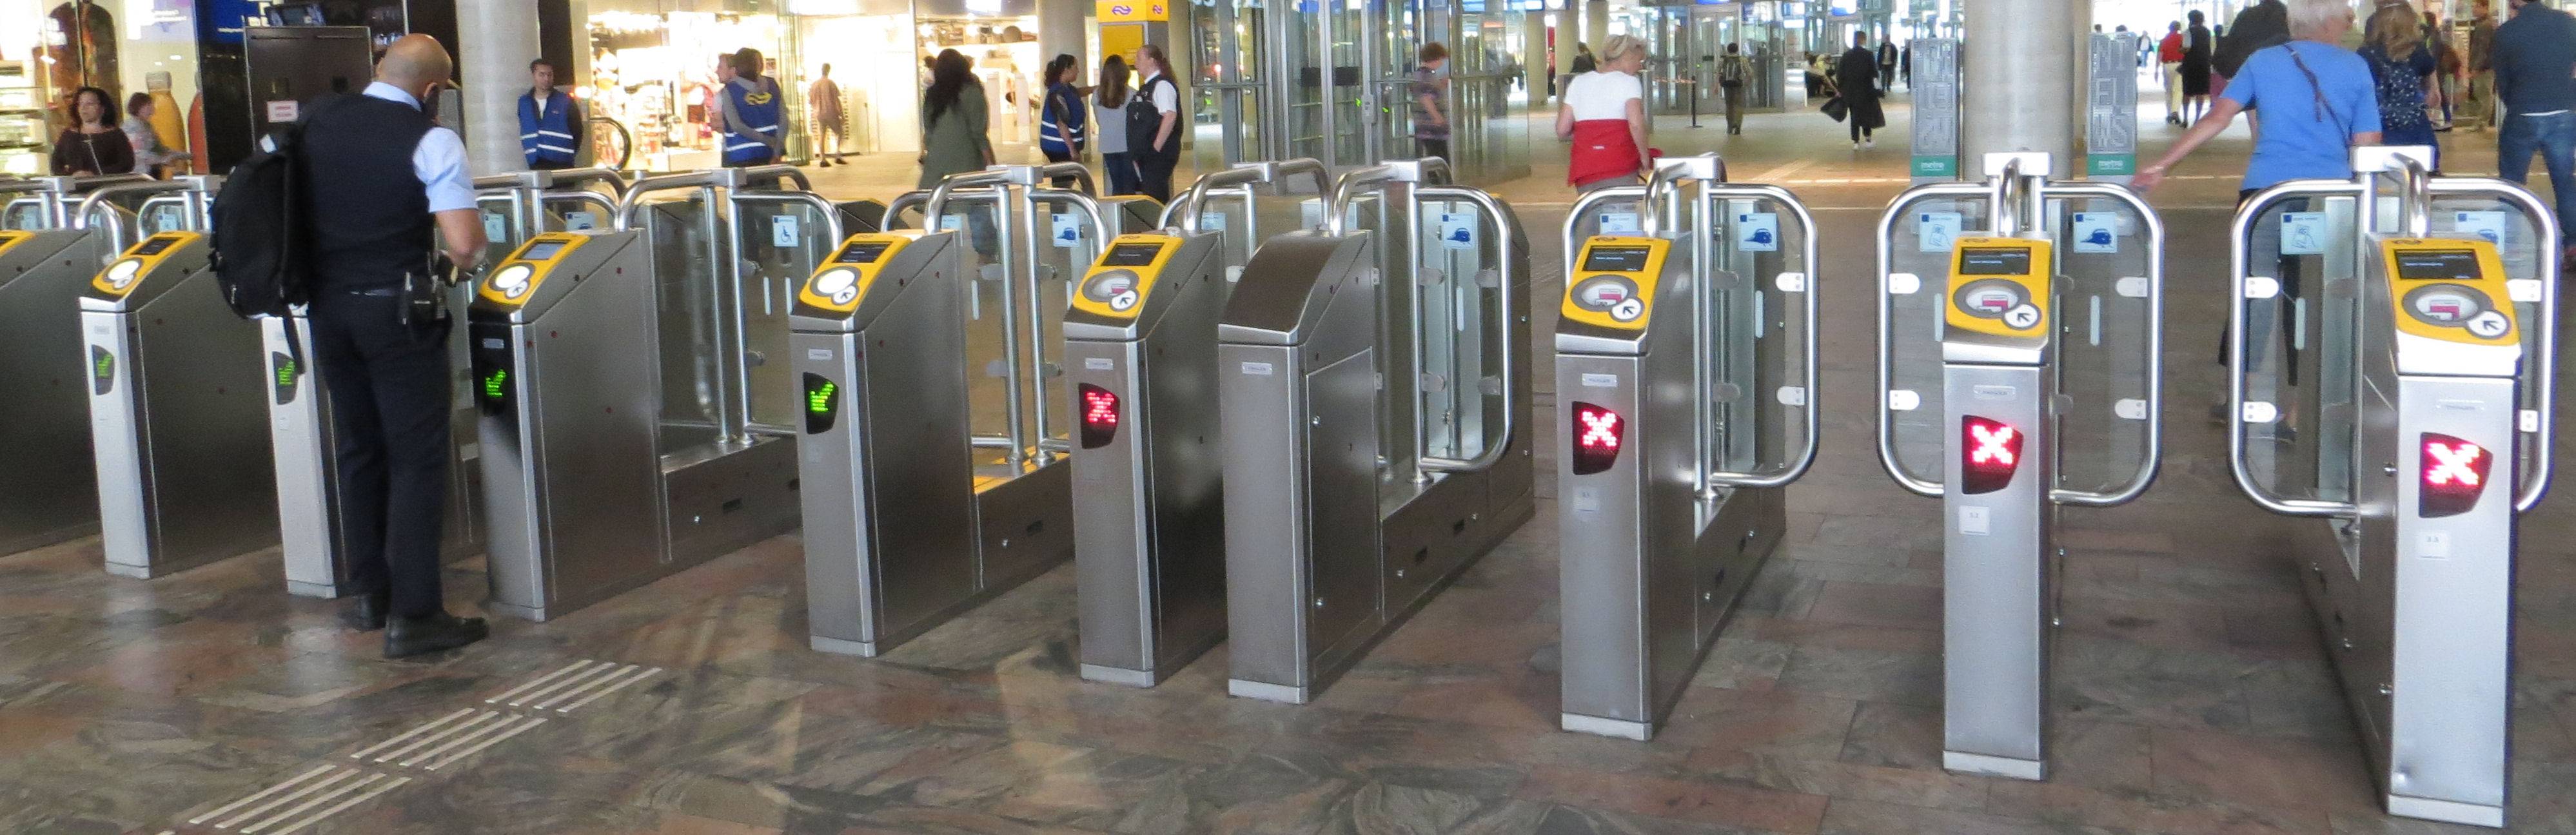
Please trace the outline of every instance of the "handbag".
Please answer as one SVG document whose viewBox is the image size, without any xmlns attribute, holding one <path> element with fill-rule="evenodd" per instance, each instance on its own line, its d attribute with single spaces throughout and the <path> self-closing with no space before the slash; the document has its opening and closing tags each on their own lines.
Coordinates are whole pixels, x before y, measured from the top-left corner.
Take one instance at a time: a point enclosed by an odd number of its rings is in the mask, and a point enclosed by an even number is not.
<svg viewBox="0 0 2576 835">
<path fill-rule="evenodd" d="M 1828 100 L 1821 108 L 1823 113 L 1834 121 L 1839 123 L 1845 120 L 1849 112 L 1849 104 L 1841 98 L 1834 98 Z"/>
</svg>

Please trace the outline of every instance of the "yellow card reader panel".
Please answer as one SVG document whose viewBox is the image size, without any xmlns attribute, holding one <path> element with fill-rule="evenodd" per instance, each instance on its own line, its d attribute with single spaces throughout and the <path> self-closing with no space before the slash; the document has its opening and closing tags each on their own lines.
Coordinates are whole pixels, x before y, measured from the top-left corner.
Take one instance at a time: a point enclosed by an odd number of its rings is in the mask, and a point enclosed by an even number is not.
<svg viewBox="0 0 2576 835">
<path fill-rule="evenodd" d="M 122 256 L 111 262 L 94 277 L 93 287 L 107 298 L 121 299 L 137 287 L 142 277 L 158 267 L 173 253 L 203 236 L 194 232 L 166 232 L 149 237 L 129 247 Z"/>
<path fill-rule="evenodd" d="M 2453 239 L 2381 239 L 2379 250 L 2392 285 L 2390 295 L 2396 306 L 2395 324 L 2401 333 L 2447 342 L 2483 346 L 2505 346 L 2518 344 L 2516 313 L 2510 301 L 2505 270 L 2497 246 L 2485 240 Z"/>
<path fill-rule="evenodd" d="M 842 314 L 854 312 L 884 267 L 905 247 L 918 238 L 919 231 L 907 230 L 900 232 L 857 233 L 849 236 L 811 276 L 799 292 L 799 301 L 812 308 Z"/>
<path fill-rule="evenodd" d="M 1957 239 L 1947 290 L 1949 300 L 1945 317 L 1947 327 L 1990 336 L 2021 338 L 2045 338 L 2051 319 L 2053 261 L 2053 245 L 2051 241 L 2017 238 L 1964 237 Z"/>
<path fill-rule="evenodd" d="M 1659 279 L 1666 262 L 1671 242 L 1660 238 L 1596 236 L 1586 241 L 1577 262 L 1576 278 L 1570 280 L 1560 314 L 1563 318 L 1592 326 L 1624 330 L 1643 330 L 1649 321 Z"/>
<path fill-rule="evenodd" d="M 1075 309 L 1097 316 L 1130 320 L 1137 315 L 1179 247 L 1180 241 L 1176 238 L 1158 233 L 1130 233 L 1113 239 L 1082 281 L 1072 300 Z"/>
<path fill-rule="evenodd" d="M 481 298 L 493 303 L 515 307 L 525 304 L 557 265 L 562 263 L 566 255 L 584 243 L 587 236 L 560 232 L 540 234 L 531 238 L 493 269 L 484 279 L 478 292 Z"/>
</svg>

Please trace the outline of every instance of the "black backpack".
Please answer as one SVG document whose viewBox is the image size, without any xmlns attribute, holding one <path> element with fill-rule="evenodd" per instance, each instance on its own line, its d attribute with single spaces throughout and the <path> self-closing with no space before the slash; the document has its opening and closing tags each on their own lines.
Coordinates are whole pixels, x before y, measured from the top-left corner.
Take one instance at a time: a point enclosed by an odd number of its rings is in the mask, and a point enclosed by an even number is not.
<svg viewBox="0 0 2576 835">
<path fill-rule="evenodd" d="M 1139 160 L 1177 151 L 1178 133 L 1182 126 L 1177 124 L 1170 142 L 1173 148 L 1158 152 L 1152 145 L 1161 127 L 1162 115 L 1152 101 L 1153 86 L 1157 84 L 1173 86 L 1170 77 L 1159 75 L 1133 94 L 1125 106 L 1124 116 L 1127 124 L 1128 154 Z"/>
<path fill-rule="evenodd" d="M 304 126 L 322 113 L 330 98 L 306 108 L 302 119 L 265 137 L 251 155 L 230 170 L 210 209 L 212 263 L 218 286 L 228 307 L 244 319 L 261 315 L 282 316 L 308 299 L 309 279 L 307 258 L 309 242 L 300 170 Z"/>
</svg>

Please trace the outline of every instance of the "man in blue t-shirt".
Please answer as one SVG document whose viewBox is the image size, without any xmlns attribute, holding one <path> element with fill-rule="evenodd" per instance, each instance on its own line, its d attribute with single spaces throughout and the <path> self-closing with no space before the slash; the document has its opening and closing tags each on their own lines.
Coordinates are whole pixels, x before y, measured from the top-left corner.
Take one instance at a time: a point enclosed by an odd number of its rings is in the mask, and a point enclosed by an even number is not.
<svg viewBox="0 0 2576 835">
<path fill-rule="evenodd" d="M 2198 122 L 2159 160 L 2141 169 L 2132 184 L 2142 190 L 2152 190 L 2180 160 L 2227 128 L 2240 112 L 2257 111 L 2263 117 L 2254 152 L 2243 178 L 2240 197 L 2294 178 L 2350 179 L 2350 148 L 2380 143 L 2382 126 L 2371 73 L 2364 59 L 2336 44 L 2353 26 L 2351 9 L 2339 0 L 2292 0 L 2287 10 L 2293 41 L 2255 52 L 2243 63 L 2213 104 L 2210 115 Z"/>
</svg>

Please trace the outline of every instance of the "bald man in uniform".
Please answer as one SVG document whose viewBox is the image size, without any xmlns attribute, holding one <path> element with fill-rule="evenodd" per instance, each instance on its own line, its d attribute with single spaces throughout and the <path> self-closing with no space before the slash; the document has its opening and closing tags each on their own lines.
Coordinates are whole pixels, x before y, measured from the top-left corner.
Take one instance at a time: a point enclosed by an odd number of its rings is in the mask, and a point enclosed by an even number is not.
<svg viewBox="0 0 2576 835">
<path fill-rule="evenodd" d="M 471 267 L 487 243 L 476 210 L 462 138 L 435 123 L 422 106 L 451 82 L 453 59 L 436 39 L 415 33 L 391 43 L 363 94 L 335 96 L 308 109 L 301 156 L 311 251 L 312 350 L 334 421 L 348 556 L 357 597 L 346 619 L 360 630 L 385 629 L 384 657 L 401 658 L 465 646 L 487 636 L 485 622 L 447 613 L 440 588 L 440 547 L 450 452 L 449 320 L 421 321 L 408 313 L 408 288 L 444 280 L 432 272 L 432 254 L 442 241 L 447 255 L 460 270 Z"/>
</svg>

